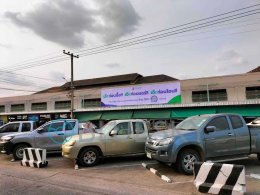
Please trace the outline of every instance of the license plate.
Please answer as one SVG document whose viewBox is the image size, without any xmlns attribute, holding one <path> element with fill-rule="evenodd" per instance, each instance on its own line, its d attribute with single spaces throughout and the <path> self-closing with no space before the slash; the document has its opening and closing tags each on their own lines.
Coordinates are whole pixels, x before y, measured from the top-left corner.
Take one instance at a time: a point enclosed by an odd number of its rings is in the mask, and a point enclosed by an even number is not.
<svg viewBox="0 0 260 195">
<path fill-rule="evenodd" d="M 151 153 L 146 152 L 148 153 L 146 154 L 148 158 L 152 159 L 150 158 L 152 158 Z"/>
</svg>

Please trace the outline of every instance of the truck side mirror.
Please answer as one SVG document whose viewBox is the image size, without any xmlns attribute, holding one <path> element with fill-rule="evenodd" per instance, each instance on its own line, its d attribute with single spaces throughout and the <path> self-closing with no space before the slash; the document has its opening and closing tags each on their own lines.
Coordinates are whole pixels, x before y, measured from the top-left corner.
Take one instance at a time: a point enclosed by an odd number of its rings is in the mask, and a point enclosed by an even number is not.
<svg viewBox="0 0 260 195">
<path fill-rule="evenodd" d="M 113 130 L 108 134 L 111 136 L 117 135 L 118 131 L 117 130 Z"/>
<path fill-rule="evenodd" d="M 205 129 L 205 133 L 208 133 L 216 131 L 216 127 L 214 126 L 207 126 Z"/>
</svg>

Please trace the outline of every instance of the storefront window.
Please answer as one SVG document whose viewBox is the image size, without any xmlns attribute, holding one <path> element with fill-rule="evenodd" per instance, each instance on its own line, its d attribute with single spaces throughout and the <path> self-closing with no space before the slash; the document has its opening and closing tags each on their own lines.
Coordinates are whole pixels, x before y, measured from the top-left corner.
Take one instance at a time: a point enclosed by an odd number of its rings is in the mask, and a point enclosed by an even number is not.
<svg viewBox="0 0 260 195">
<path fill-rule="evenodd" d="M 3 112 L 5 112 L 5 106 L 4 105 L 0 105 L 0 113 Z"/>
<path fill-rule="evenodd" d="M 11 105 L 11 112 L 15 112 L 24 111 L 25 109 L 25 105 L 23 104 L 13 104 L 15 105 Z"/>
</svg>

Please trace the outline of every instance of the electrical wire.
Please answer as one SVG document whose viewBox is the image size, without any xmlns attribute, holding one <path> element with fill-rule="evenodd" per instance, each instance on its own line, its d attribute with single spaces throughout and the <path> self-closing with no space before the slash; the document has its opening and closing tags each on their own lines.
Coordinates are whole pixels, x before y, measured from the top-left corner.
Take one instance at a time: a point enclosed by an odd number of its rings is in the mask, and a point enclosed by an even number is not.
<svg viewBox="0 0 260 195">
<path fill-rule="evenodd" d="M 141 49 L 157 47 L 162 46 L 177 44 L 180 44 L 184 43 L 197 41 L 202 40 L 216 38 L 222 38 L 220 37 L 235 35 L 240 34 L 253 32 L 260 31 L 260 29 L 254 29 L 252 30 L 237 32 L 226 34 L 217 35 L 200 38 L 187 40 L 172 42 L 165 43 L 153 45 L 142 47 L 137 47 L 129 49 L 120 50 L 121 52 L 131 50 Z M 118 51 L 110 51 L 113 52 L 120 52 Z"/>
<path fill-rule="evenodd" d="M 236 12 L 246 9 L 254 7 L 259 6 L 260 4 L 256 4 L 256 5 L 251 6 L 239 9 L 232 11 L 227 12 L 210 17 L 198 20 L 191 22 L 176 26 L 161 30 L 146 34 L 131 38 L 120 41 L 119 41 L 112 43 L 96 47 L 88 49 L 81 50 L 75 53 L 80 54 L 82 52 L 98 49 L 104 47 L 105 47 L 116 44 L 125 42 L 136 39 L 148 36 L 159 33 L 164 32 L 169 30 L 178 28 L 184 26 L 185 26 L 199 22 L 207 20 L 221 16 Z M 250 10 L 249 12 L 252 11 L 254 10 Z M 255 9 L 258 10 L 260 9 Z M 244 13 L 246 13 L 245 11 Z"/>
<path fill-rule="evenodd" d="M 38 92 L 36 91 L 29 90 L 23 89 L 16 89 L 10 88 L 0 87 L 0 89 L 4 90 L 17 91 L 31 92 Z"/>
<path fill-rule="evenodd" d="M 53 82 L 58 83 L 56 82 L 60 82 L 63 80 L 53 79 L 40 77 L 28 75 L 17 73 L 9 71 L 6 71 L 0 70 L 0 76 L 1 74 L 1 73 L 6 74 L 10 74 L 23 76 L 32 78 L 37 79 L 43 80 L 46 81 Z"/>
<path fill-rule="evenodd" d="M 117 49 L 122 49 L 120 48 L 128 47 L 130 46 L 144 43 L 156 40 L 171 36 L 178 34 L 184 33 L 187 32 L 192 31 L 203 28 L 227 21 L 233 20 L 236 19 L 243 17 L 247 17 L 246 16 L 260 13 L 260 12 L 256 12 L 258 13 L 252 13 L 245 16 L 241 16 L 234 18 L 229 19 L 224 21 L 220 21 L 210 24 L 202 26 L 197 27 L 190 29 L 179 31 L 181 30 L 175 31 L 177 32 L 165 33 L 164 35 L 160 36 L 154 36 L 148 39 L 149 38 L 144 38 L 146 39 L 136 41 L 115 46 L 110 47 L 105 49 L 97 50 L 99 51 L 88 52 L 84 54 L 79 54 L 81 57 L 86 56 L 93 55 L 110 51 Z"/>
<path fill-rule="evenodd" d="M 29 84 L 27 83 L 22 81 L 18 81 L 16 82 L 12 80 L 4 79 L 1 78 L 0 81 L 2 83 L 7 83 L 18 86 L 24 86 Z M 44 89 L 48 86 L 42 86 L 36 85 L 32 83 L 30 83 L 30 87 L 31 86 Z"/>
<path fill-rule="evenodd" d="M 218 19 L 216 20 L 210 21 L 206 23 L 198 24 L 194 26 L 187 27 L 183 29 L 179 29 L 171 32 L 164 33 L 161 35 L 156 35 L 151 37 L 145 38 L 135 41 L 130 42 L 123 44 L 118 45 L 109 47 L 107 48 L 91 52 L 88 52 L 81 54 L 81 57 L 86 56 L 102 53 L 110 51 L 117 49 L 120 49 L 126 47 L 156 40 L 166 37 L 191 31 L 196 30 L 203 28 L 205 28 L 213 25 L 218 24 L 229 21 L 237 19 L 242 18 L 260 13 L 259 12 L 249 13 L 253 11 L 254 10 L 252 10 L 247 12 L 237 14 L 223 18 Z M 30 68 L 32 67 L 39 66 L 47 65 L 47 64 L 59 62 L 67 60 L 66 58 L 59 60 L 55 60 L 44 62 L 37 64 L 33 65 L 29 65 L 17 68 L 12 70 L 12 71 Z M 247 13 L 249 14 L 244 14 Z M 233 17 L 236 16 L 238 17 Z M 230 19 L 225 19 L 228 18 Z"/>
<path fill-rule="evenodd" d="M 258 11 L 259 9 L 250 10 L 245 12 L 227 16 L 213 20 L 198 24 L 196 23 L 214 18 L 243 10 L 254 7 L 259 6 L 260 4 L 251 6 L 232 11 L 199 20 L 198 20 L 177 26 L 154 32 L 139 36 L 109 44 L 88 49 L 80 50 L 74 54 L 80 54 L 81 57 L 112 51 L 117 49 L 121 49 L 127 47 L 144 43 L 161 39 L 178 34 L 182 34 L 188 32 L 201 29 L 206 28 L 220 24 L 222 24 L 228 21 L 234 20 L 254 15 L 259 13 Z M 63 61 L 70 59 L 59 54 L 59 56 L 56 56 L 41 60 L 33 61 L 26 63 L 14 66 L 8 70 L 0 70 L 0 72 L 5 73 L 12 74 L 13 71 L 35 67 Z M 168 32 L 167 31 L 185 26 L 189 25 L 192 24 L 196 24 L 194 25 Z M 31 77 L 36 79 L 40 79 L 47 80 L 47 78 L 43 78 L 34 76 L 30 76 Z M 10 83 L 12 81 L 4 79 L 6 81 Z M 22 75 L 24 76 L 28 76 L 30 75 Z M 192 41 L 194 40 L 189 40 Z"/>
<path fill-rule="evenodd" d="M 226 14 L 234 13 L 239 11 L 244 10 L 255 7 L 259 6 L 260 4 L 256 4 L 251 6 L 250 6 L 235 10 L 227 12 L 210 17 L 198 20 L 184 24 L 176 26 L 161 30 L 150 33 L 143 35 L 120 41 L 105 45 L 92 48 L 84 50 L 80 50 L 76 53 L 79 53 L 85 51 L 95 50 L 99 48 L 106 47 L 110 45 L 114 45 L 120 43 L 125 42 L 147 36 L 167 31 L 171 29 L 177 28 L 191 24 L 207 20 L 221 16 L 228 15 Z M 34 61 L 29 63 L 31 64 L 22 64 L 27 66 L 24 67 L 26 68 L 35 67 L 33 66 L 34 64 L 32 63 L 40 63 L 39 66 L 47 64 L 59 62 L 67 60 L 68 59 L 64 58 L 60 55 L 55 57 L 45 59 L 40 61 Z M 48 60 L 53 60 L 51 61 L 45 62 Z M 255 10 L 250 10 L 248 12 L 252 11 L 251 12 Z M 13 69 L 14 72 L 17 69 Z M 243 13 L 239 13 L 242 14 L 244 14 Z M 86 55 L 85 52 L 84 55 Z M 18 70 L 20 70 L 19 68 Z"/>
</svg>

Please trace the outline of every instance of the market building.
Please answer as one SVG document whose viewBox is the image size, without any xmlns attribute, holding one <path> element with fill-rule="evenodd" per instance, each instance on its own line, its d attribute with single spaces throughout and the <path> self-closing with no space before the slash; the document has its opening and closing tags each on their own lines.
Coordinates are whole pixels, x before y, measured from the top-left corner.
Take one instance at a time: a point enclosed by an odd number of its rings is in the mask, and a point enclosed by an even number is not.
<svg viewBox="0 0 260 195">
<path fill-rule="evenodd" d="M 181 80 L 165 75 L 143 76 L 137 73 L 107 77 L 74 81 L 74 109 L 75 117 L 82 121 L 91 121 L 100 127 L 108 120 L 118 119 L 139 118 L 146 119 L 150 121 L 152 125 L 158 128 L 165 126 L 172 127 L 185 118 L 197 114 L 223 113 L 238 113 L 245 117 L 248 121 L 256 117 L 260 116 L 260 67 L 249 72 L 241 74 L 211 77 Z M 50 88 L 30 95 L 0 98 L 0 119 L 5 122 L 19 120 L 32 120 L 36 121 L 40 124 L 50 120 L 62 118 L 69 118 L 71 105 L 70 94 L 70 83 L 63 84 L 65 85 Z M 102 91 L 118 89 L 133 88 L 144 88 L 157 85 L 166 86 L 179 83 L 180 87 L 180 101 L 167 103 L 137 104 L 114 106 L 106 106 L 102 105 Z"/>
</svg>

